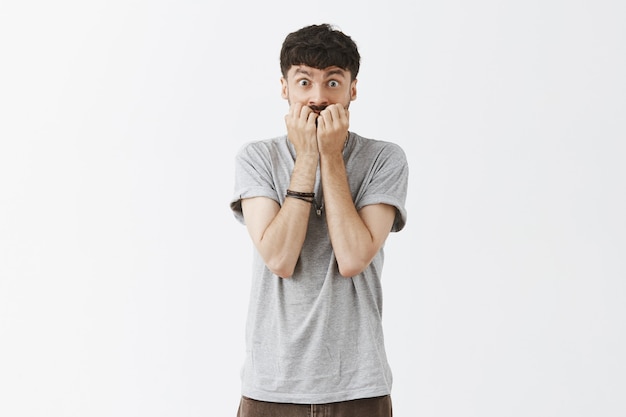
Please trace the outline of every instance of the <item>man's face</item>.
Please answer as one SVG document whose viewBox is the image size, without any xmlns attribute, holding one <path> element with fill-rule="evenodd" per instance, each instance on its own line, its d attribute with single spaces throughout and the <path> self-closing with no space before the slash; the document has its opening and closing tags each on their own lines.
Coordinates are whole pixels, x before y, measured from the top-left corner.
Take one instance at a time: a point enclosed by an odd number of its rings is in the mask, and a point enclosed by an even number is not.
<svg viewBox="0 0 626 417">
<path fill-rule="evenodd" d="M 282 97 L 288 100 L 289 104 L 300 103 L 309 107 L 319 114 L 325 107 L 331 104 L 342 104 L 344 108 L 348 108 L 351 101 L 356 100 L 356 86 L 357 80 L 351 80 L 351 73 L 338 67 L 330 67 L 322 69 L 318 69 L 303 65 L 294 66 L 289 69 L 286 78 L 281 78 L 282 92 Z"/>
</svg>

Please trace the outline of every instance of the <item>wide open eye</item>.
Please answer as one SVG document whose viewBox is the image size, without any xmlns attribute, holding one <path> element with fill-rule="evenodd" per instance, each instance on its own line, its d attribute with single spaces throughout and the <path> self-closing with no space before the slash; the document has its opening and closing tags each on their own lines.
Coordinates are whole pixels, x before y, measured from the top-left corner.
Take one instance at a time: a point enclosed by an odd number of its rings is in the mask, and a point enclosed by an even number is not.
<svg viewBox="0 0 626 417">
<path fill-rule="evenodd" d="M 339 82 L 335 80 L 332 80 L 328 82 L 328 86 L 332 88 L 335 88 L 340 86 Z"/>
<path fill-rule="evenodd" d="M 298 85 L 304 87 L 308 86 L 309 85 L 309 81 L 306 79 L 302 79 L 298 81 Z"/>
</svg>

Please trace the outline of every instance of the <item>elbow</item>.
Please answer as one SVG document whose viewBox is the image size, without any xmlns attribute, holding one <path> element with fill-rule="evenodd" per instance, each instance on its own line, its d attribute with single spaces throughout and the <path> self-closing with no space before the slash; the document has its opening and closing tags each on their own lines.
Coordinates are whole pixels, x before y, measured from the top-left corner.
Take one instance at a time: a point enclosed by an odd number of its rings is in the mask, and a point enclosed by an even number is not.
<svg viewBox="0 0 626 417">
<path fill-rule="evenodd" d="M 339 268 L 339 272 L 342 277 L 345 278 L 351 278 L 359 274 L 362 270 L 360 271 L 356 269 L 353 269 Z"/>
<path fill-rule="evenodd" d="M 295 269 L 295 265 L 289 265 L 284 262 L 269 261 L 265 263 L 267 267 L 272 273 L 281 278 L 291 278 L 293 275 Z"/>
<path fill-rule="evenodd" d="M 349 278 L 353 277 L 362 273 L 371 263 L 375 255 L 367 253 L 365 256 L 354 255 L 343 257 L 337 257 L 337 264 L 339 272 L 342 277 Z"/>
<path fill-rule="evenodd" d="M 284 279 L 288 279 L 292 277 L 293 275 L 293 270 L 290 271 L 286 269 L 282 270 L 270 269 L 270 271 L 278 277 Z"/>
<path fill-rule="evenodd" d="M 345 278 L 350 278 L 360 274 L 369 264 L 369 262 L 360 262 L 355 261 L 351 262 L 338 262 L 338 269 L 341 276 Z"/>
<path fill-rule="evenodd" d="M 259 250 L 261 257 L 266 268 L 275 275 L 281 278 L 291 278 L 295 271 L 296 264 L 298 260 L 298 256 L 294 261 L 293 256 L 287 253 L 281 253 L 278 251 L 271 253 L 263 252 Z"/>
</svg>

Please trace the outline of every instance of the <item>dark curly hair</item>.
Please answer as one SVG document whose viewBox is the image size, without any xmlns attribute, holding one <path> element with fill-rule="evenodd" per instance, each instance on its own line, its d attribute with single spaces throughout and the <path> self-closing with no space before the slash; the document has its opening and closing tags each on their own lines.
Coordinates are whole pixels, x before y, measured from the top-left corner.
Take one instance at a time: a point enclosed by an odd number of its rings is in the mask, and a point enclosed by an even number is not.
<svg viewBox="0 0 626 417">
<path fill-rule="evenodd" d="M 334 66 L 350 71 L 352 79 L 356 79 L 360 66 L 360 55 L 356 44 L 351 38 L 329 24 L 307 26 L 289 34 L 285 39 L 282 46 L 280 56 L 280 65 L 282 74 L 286 79 L 288 70 L 294 65 L 304 65 L 318 69 L 322 69 Z"/>
</svg>

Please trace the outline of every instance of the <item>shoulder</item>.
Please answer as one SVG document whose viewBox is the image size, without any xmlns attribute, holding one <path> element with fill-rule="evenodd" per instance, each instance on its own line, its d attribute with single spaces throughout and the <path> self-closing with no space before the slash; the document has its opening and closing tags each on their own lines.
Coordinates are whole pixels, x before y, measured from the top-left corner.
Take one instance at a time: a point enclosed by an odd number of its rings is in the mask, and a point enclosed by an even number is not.
<svg viewBox="0 0 626 417">
<path fill-rule="evenodd" d="M 289 141 L 286 135 L 275 138 L 255 141 L 244 144 L 239 150 L 236 155 L 236 163 L 241 166 L 251 166 L 271 172 L 277 173 L 277 169 L 282 172 L 292 166 L 295 154 Z"/>
<path fill-rule="evenodd" d="M 243 144 L 239 149 L 237 153 L 239 155 L 245 154 L 264 153 L 270 153 L 274 151 L 281 151 L 288 150 L 288 143 L 286 136 L 282 136 L 266 139 L 261 140 L 249 141 Z"/>
<path fill-rule="evenodd" d="M 352 150 L 356 153 L 364 154 L 373 156 L 377 159 L 390 160 L 397 162 L 406 163 L 406 154 L 402 147 L 396 143 L 390 141 L 368 138 L 359 135 L 355 133 L 351 133 L 351 138 L 354 142 Z"/>
</svg>

